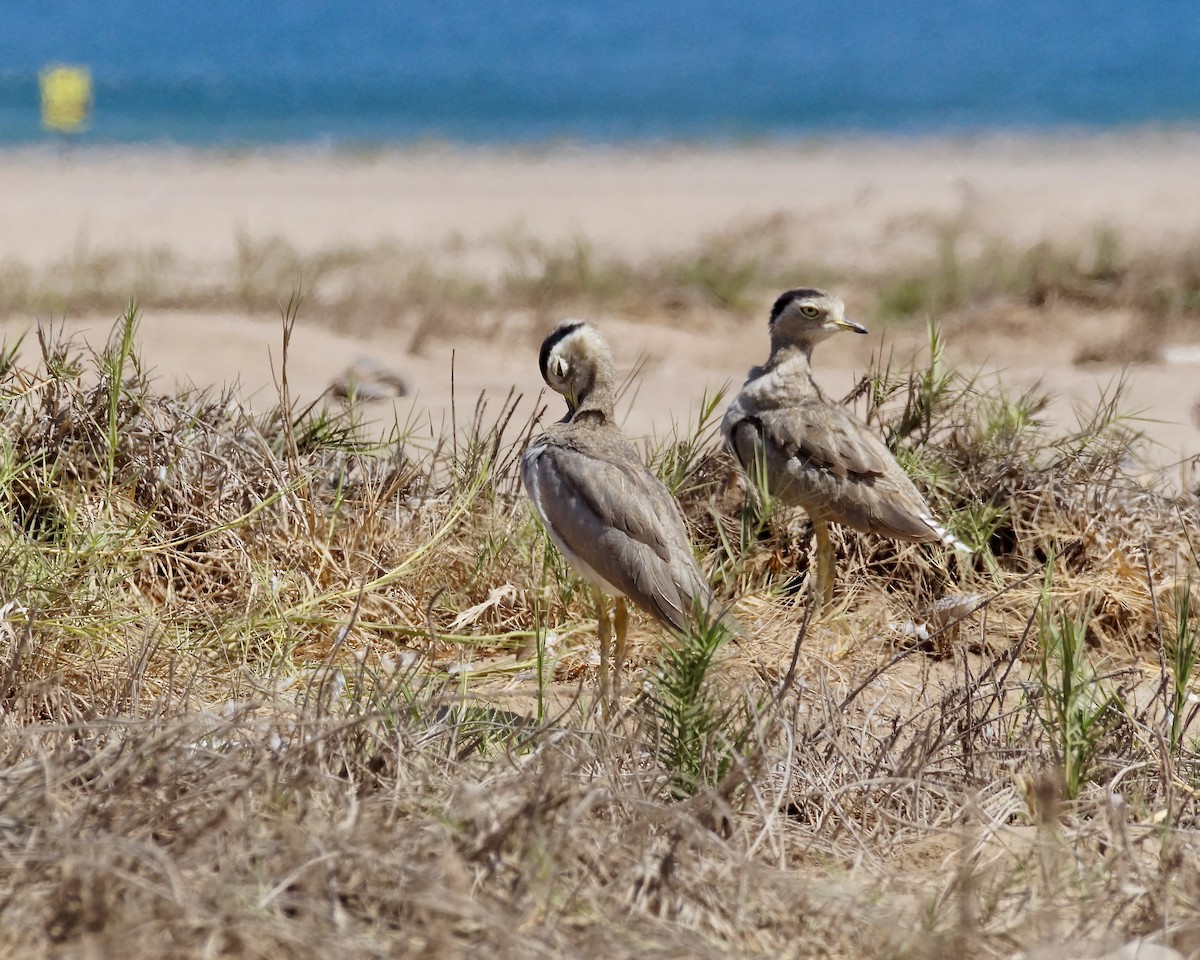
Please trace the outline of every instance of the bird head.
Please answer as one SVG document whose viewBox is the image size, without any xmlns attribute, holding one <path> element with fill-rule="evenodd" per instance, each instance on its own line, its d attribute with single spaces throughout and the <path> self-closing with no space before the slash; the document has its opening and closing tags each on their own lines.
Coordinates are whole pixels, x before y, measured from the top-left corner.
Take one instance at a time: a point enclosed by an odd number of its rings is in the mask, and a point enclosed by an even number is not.
<svg viewBox="0 0 1200 960">
<path fill-rule="evenodd" d="M 798 288 L 786 292 L 777 299 L 771 311 L 769 325 L 773 345 L 798 345 L 811 350 L 812 345 L 842 330 L 847 330 L 862 334 L 868 334 L 867 328 L 846 318 L 844 314 L 844 304 L 840 298 L 818 289 Z"/>
<path fill-rule="evenodd" d="M 595 327 L 583 321 L 567 319 L 561 322 L 542 344 L 539 356 L 539 364 L 542 377 L 550 387 L 564 396 L 571 416 L 587 401 L 600 404 L 600 409 L 610 415 L 614 381 L 612 353 L 603 337 Z"/>
</svg>

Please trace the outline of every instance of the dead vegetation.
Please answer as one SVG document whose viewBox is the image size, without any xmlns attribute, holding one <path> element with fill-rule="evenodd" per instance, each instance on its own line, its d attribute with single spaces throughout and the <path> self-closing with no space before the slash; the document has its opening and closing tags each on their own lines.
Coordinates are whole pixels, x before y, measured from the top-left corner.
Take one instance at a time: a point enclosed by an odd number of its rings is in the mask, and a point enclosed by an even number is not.
<svg viewBox="0 0 1200 960">
<path fill-rule="evenodd" d="M 120 312 L 131 294 L 146 308 L 187 310 L 200 308 L 273 315 L 299 283 L 305 291 L 309 318 L 355 334 L 403 330 L 414 351 L 430 338 L 534 336 L 552 320 L 572 312 L 606 313 L 690 325 L 720 317 L 741 319 L 760 309 L 799 275 L 812 284 L 855 289 L 862 317 L 884 321 L 936 315 L 950 329 L 975 325 L 981 312 L 997 322 L 1039 324 L 1055 307 L 1126 318 L 1120 336 L 1087 343 L 1079 362 L 1154 360 L 1165 343 L 1200 317 L 1200 238 L 1172 249 L 1126 252 L 1118 233 L 1102 224 L 1074 243 L 1043 241 L 1026 248 L 986 235 L 967 210 L 956 216 L 906 225 L 913 249 L 933 251 L 866 271 L 799 257 L 794 238 L 805 224 L 782 214 L 731 226 L 700 239 L 694 247 L 633 261 L 599 249 L 584 236 L 556 246 L 519 232 L 467 242 L 456 236 L 413 249 L 394 242 L 303 251 L 285 237 L 238 234 L 227 262 L 198 264 L 167 248 L 113 251 L 82 242 L 62 261 L 37 269 L 13 260 L 0 265 L 0 318 Z"/>
<path fill-rule="evenodd" d="M 34 369 L 0 357 L 3 471 L 0 475 L 0 939 L 10 956 L 605 956 L 1095 956 L 1137 937 L 1200 952 L 1200 648 L 1197 496 L 1135 479 L 1136 436 L 1114 396 L 1065 435 L 1041 422 L 1042 398 L 988 392 L 944 365 L 936 330 L 924 368 L 897 371 L 880 361 L 854 397 L 960 536 L 979 549 L 972 561 L 856 535 L 839 538 L 843 610 L 825 622 L 807 622 L 805 522 L 744 490 L 711 437 L 722 398 L 707 398 L 698 424 L 645 452 L 684 503 L 703 563 L 749 630 L 737 644 L 663 638 L 642 622 L 633 646 L 642 691 L 609 723 L 593 707 L 593 630 L 585 593 L 540 532 L 518 489 L 516 457 L 541 410 L 525 398 L 460 400 L 460 430 L 438 437 L 400 423 L 386 443 L 368 442 L 352 410 L 294 409 L 283 381 L 279 409 L 253 415 L 231 395 L 162 394 L 139 371 L 133 308 L 96 354 L 42 335 L 42 362 Z"/>
</svg>

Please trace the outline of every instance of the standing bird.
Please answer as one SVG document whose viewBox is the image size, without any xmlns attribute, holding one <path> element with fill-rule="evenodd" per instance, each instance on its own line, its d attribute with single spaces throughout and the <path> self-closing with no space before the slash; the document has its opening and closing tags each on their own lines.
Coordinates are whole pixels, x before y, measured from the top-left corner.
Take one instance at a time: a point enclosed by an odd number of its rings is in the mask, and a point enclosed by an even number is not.
<svg viewBox="0 0 1200 960">
<path fill-rule="evenodd" d="M 695 560 L 678 504 L 663 484 L 646 467 L 613 419 L 616 384 L 611 353 L 601 334 L 588 323 L 571 320 L 562 322 L 543 342 L 539 356 L 540 372 L 548 385 L 567 399 L 568 415 L 530 443 L 521 460 L 521 480 L 551 539 L 574 569 L 593 586 L 600 644 L 601 696 L 609 703 L 609 664 L 612 627 L 604 594 L 615 596 L 616 647 L 611 653 L 613 667 L 612 698 L 619 696 L 620 670 L 624 658 L 628 617 L 626 597 L 673 631 L 682 632 L 715 605 L 709 586 Z"/>
<path fill-rule="evenodd" d="M 972 551 L 935 521 L 926 502 L 879 437 L 841 405 L 827 399 L 812 378 L 811 357 L 814 345 L 842 329 L 867 335 L 868 329 L 845 318 L 842 300 L 821 290 L 801 288 L 787 291 L 776 300 L 769 319 L 771 353 L 765 365 L 754 368 L 722 420 L 724 440 L 750 478 L 785 503 L 803 507 L 813 521 L 817 550 L 817 585 L 824 605 L 832 602 L 835 563 L 827 524 L 833 520 L 858 530 L 915 542 L 940 542 L 967 552 Z"/>
</svg>

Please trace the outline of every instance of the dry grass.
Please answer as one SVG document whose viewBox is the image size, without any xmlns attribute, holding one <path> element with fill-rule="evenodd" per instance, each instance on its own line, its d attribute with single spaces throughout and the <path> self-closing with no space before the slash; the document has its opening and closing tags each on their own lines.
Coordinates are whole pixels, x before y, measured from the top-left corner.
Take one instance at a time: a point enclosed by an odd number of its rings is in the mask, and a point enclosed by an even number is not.
<svg viewBox="0 0 1200 960">
<path fill-rule="evenodd" d="M 232 257 L 225 263 L 196 263 L 172 249 L 109 250 L 82 243 L 60 262 L 37 269 L 13 260 L 0 265 L 0 318 L 120 312 L 132 293 L 144 307 L 155 309 L 204 309 L 272 315 L 298 285 L 305 289 L 308 317 L 355 334 L 404 330 L 414 351 L 431 338 L 487 340 L 517 334 L 532 340 L 551 321 L 571 312 L 606 313 L 688 325 L 748 317 L 800 275 L 812 283 L 856 290 L 856 314 L 875 322 L 935 315 L 948 325 L 973 326 L 980 311 L 987 311 L 991 324 L 1030 313 L 1036 318 L 1059 305 L 1129 317 L 1127 332 L 1114 342 L 1089 343 L 1079 360 L 1153 358 L 1164 342 L 1200 317 L 1200 238 L 1172 249 L 1126 253 L 1115 231 L 1102 225 L 1077 243 L 1039 243 L 1025 249 L 986 235 L 969 215 L 908 225 L 915 241 L 928 235 L 935 253 L 869 272 L 800 258 L 794 241 L 804 224 L 779 213 L 756 222 L 735 224 L 699 240 L 694 247 L 635 261 L 601 251 L 585 237 L 557 246 L 517 232 L 467 243 L 457 236 L 415 248 L 393 243 L 303 251 L 281 236 L 237 235 Z"/>
<path fill-rule="evenodd" d="M 292 408 L 284 381 L 278 410 L 251 416 L 233 396 L 161 393 L 139 372 L 132 311 L 97 355 L 43 336 L 41 365 L 0 364 L 3 441 L 0 523 L 0 940 L 7 956 L 621 956 L 940 956 L 1092 955 L 1137 936 L 1200 952 L 1200 779 L 1195 668 L 1198 498 L 1134 480 L 1135 438 L 1113 398 L 1064 436 L 1039 422 L 1040 398 L 993 395 L 943 366 L 935 335 L 925 369 L 898 372 L 878 363 L 853 401 L 890 441 L 959 535 L 981 548 L 973 561 L 854 535 L 838 540 L 844 611 L 823 622 L 805 622 L 807 539 L 804 523 L 747 494 L 712 440 L 710 418 L 646 452 L 683 499 L 703 561 L 747 628 L 745 638 L 717 649 L 711 668 L 655 652 L 670 642 L 639 621 L 633 651 L 643 690 L 609 723 L 593 708 L 592 625 L 581 585 L 548 545 L 519 492 L 516 462 L 537 410 L 524 398 L 477 402 L 454 435 L 427 435 L 401 424 L 386 444 L 369 444 L 351 412 Z M 940 623 L 936 601 L 967 591 L 963 622 Z M 666 695 L 693 678 L 704 695 L 680 705 Z"/>
</svg>

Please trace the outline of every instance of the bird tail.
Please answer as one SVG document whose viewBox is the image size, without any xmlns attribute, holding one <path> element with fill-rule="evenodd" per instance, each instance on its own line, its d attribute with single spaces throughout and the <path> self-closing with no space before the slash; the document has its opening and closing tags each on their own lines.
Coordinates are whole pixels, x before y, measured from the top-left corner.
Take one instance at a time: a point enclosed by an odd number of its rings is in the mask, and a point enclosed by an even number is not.
<svg viewBox="0 0 1200 960">
<path fill-rule="evenodd" d="M 958 539 L 931 516 L 923 515 L 921 519 L 943 544 L 965 554 L 973 554 L 975 550 Z"/>
</svg>

